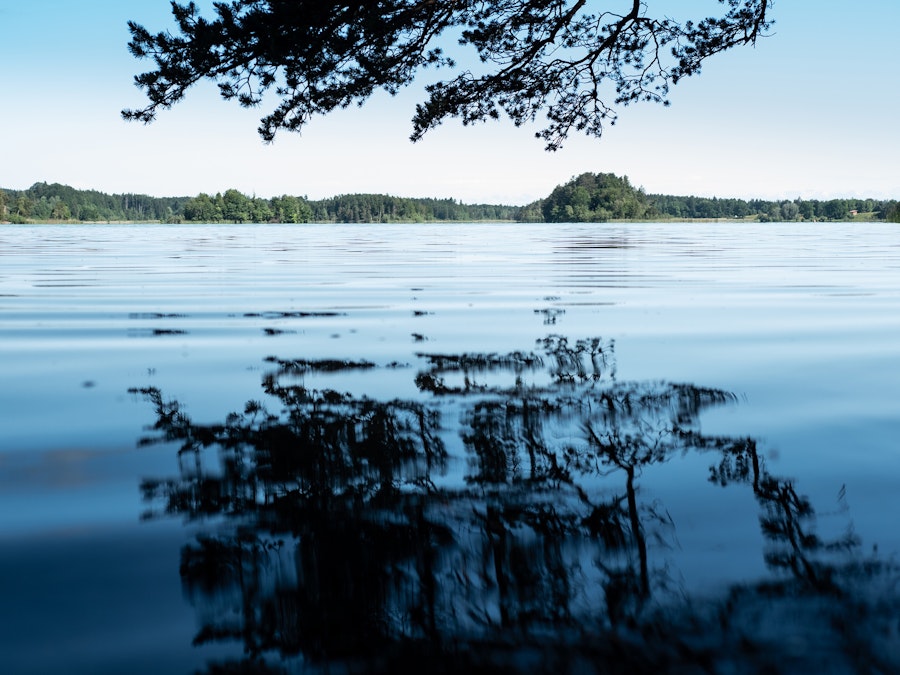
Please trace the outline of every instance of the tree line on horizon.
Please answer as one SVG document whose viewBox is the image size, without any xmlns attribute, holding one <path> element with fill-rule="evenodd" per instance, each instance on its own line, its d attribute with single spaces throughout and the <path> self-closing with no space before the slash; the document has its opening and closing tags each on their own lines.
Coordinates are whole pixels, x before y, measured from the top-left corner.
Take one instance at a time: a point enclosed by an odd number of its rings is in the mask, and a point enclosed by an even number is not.
<svg viewBox="0 0 900 675">
<path fill-rule="evenodd" d="M 188 222 L 273 223 L 374 223 L 456 221 L 514 221 L 521 209 L 515 205 L 465 204 L 451 198 L 408 198 L 377 194 L 348 194 L 315 201 L 301 196 L 283 195 L 267 199 L 246 195 L 233 188 L 212 195 L 201 193 L 194 197 L 177 197 L 161 198 L 138 194 L 106 194 L 92 190 L 81 190 L 58 184 L 37 183 L 25 190 L 0 189 L 0 220 L 16 223 L 43 222 L 153 222 L 176 223 Z"/>
<path fill-rule="evenodd" d="M 643 189 L 632 186 L 627 176 L 620 177 L 610 173 L 584 173 L 556 187 L 548 197 L 523 207 L 516 219 L 526 222 L 604 222 L 612 220 L 723 219 L 751 219 L 764 222 L 818 221 L 842 221 L 855 218 L 900 222 L 900 209 L 896 200 L 857 199 L 851 198 L 824 200 L 809 199 L 773 200 L 706 197 L 647 194 Z"/>
<path fill-rule="evenodd" d="M 900 222 L 900 204 L 895 200 L 858 199 L 804 200 L 772 200 L 705 197 L 650 194 L 632 185 L 627 177 L 609 173 L 584 173 L 555 188 L 547 197 L 524 206 L 461 203 L 455 199 L 406 198 L 380 194 L 345 194 L 321 200 L 285 195 L 267 199 L 246 195 L 232 188 L 213 195 L 202 193 L 194 197 L 156 197 L 131 193 L 111 195 L 94 190 L 78 190 L 69 186 L 40 182 L 23 191 L 0 189 L 0 221 L 15 223 L 44 222 L 118 222 L 343 223 L 465 222 L 482 221 L 553 222 L 605 222 L 613 220 L 726 219 L 756 220 L 760 222 L 874 220 Z"/>
</svg>

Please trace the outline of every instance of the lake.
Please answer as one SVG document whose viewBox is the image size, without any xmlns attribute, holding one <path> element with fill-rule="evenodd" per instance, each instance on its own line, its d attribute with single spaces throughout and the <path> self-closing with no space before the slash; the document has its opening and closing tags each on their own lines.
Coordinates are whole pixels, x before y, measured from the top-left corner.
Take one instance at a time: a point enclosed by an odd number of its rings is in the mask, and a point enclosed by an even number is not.
<svg viewBox="0 0 900 675">
<path fill-rule="evenodd" d="M 887 672 L 900 670 L 900 585 L 900 229 L 878 223 L 551 224 L 3 226 L 0 230 L 0 498 L 0 673 L 467 672 Z"/>
</svg>

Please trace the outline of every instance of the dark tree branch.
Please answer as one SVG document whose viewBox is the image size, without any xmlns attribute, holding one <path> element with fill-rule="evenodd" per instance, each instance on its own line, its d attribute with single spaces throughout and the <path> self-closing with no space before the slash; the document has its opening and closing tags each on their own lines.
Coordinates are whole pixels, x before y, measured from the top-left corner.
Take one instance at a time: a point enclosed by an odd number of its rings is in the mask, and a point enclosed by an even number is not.
<svg viewBox="0 0 900 675">
<path fill-rule="evenodd" d="M 280 129 L 299 131 L 312 116 L 363 102 L 378 88 L 393 94 L 411 83 L 422 67 L 457 68 L 438 44 L 451 29 L 460 31 L 459 44 L 473 49 L 486 71 L 478 76 L 466 68 L 451 79 L 426 86 L 427 99 L 416 107 L 411 138 L 415 141 L 450 116 L 469 124 L 507 115 L 517 126 L 543 118 L 543 129 L 536 134 L 551 150 L 559 148 L 573 128 L 596 137 L 617 118 L 613 106 L 643 101 L 666 102 L 669 86 L 699 71 L 705 59 L 737 46 L 754 43 L 773 23 L 766 15 L 774 0 L 721 0 L 723 15 L 679 23 L 663 16 L 650 17 L 647 2 L 628 0 L 625 11 L 592 13 L 589 0 L 449 0 L 380 0 L 376 2 L 341 3 L 312 0 L 233 0 L 215 3 L 215 19 L 201 17 L 195 4 L 171 2 L 178 33 L 151 33 L 133 21 L 128 23 L 132 38 L 128 48 L 136 58 L 152 60 L 155 68 L 134 78 L 150 101 L 144 108 L 123 110 L 123 118 L 146 122 L 184 98 L 189 87 L 206 78 L 217 83 L 222 97 L 248 107 L 260 105 L 269 90 L 279 99 L 273 111 L 262 118 L 259 133 L 268 142 Z"/>
</svg>

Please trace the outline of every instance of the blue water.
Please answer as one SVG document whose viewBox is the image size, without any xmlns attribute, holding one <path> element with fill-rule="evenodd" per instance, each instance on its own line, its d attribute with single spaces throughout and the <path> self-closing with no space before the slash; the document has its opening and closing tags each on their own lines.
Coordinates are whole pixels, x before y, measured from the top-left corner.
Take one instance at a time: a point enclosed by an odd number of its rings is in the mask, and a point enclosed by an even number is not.
<svg viewBox="0 0 900 675">
<path fill-rule="evenodd" d="M 299 671 L 389 669 L 408 656 L 421 663 L 450 649 L 449 669 L 471 667 L 462 652 L 517 670 L 602 670 L 619 643 L 649 654 L 635 669 L 714 663 L 713 669 L 856 672 L 863 663 L 900 668 L 894 560 L 900 548 L 895 515 L 900 502 L 900 230 L 885 224 L 709 224 L 494 225 L 6 226 L 0 229 L 0 375 L 0 672 L 213 672 L 216 662 Z M 739 591 L 753 596 L 714 631 L 675 630 L 687 613 L 701 626 Z M 316 470 L 278 463 L 326 449 L 348 455 Z M 408 421 L 424 410 L 436 417 L 428 436 L 444 450 L 432 455 Z M 756 476 L 718 480 L 723 460 L 760 463 Z M 331 542 L 318 518 L 333 519 L 335 531 L 371 545 Z M 375 444 L 371 422 L 381 415 L 396 424 Z M 635 627 L 649 625 L 663 638 L 649 646 Z M 329 580 L 320 569 L 363 558 Z M 182 417 L 163 419 L 157 403 L 175 404 Z M 603 366 L 593 369 L 589 341 L 602 348 Z M 602 529 L 594 525 L 603 505 L 616 507 Z M 248 401 L 257 401 L 271 418 L 244 412 Z M 776 493 L 800 500 L 778 512 Z M 591 440 L 590 430 L 616 440 L 608 447 Z M 543 460 L 533 465 L 534 434 Z M 147 480 L 169 488 L 147 492 Z M 211 537 L 223 547 L 203 552 Z M 521 412 L 540 401 L 544 412 Z"/>
</svg>

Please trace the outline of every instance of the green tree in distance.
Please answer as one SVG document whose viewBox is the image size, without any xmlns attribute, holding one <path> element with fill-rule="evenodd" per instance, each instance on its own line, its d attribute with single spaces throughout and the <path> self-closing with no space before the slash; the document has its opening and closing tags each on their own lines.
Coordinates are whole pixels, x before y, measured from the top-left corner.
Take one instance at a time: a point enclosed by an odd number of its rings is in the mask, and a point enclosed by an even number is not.
<svg viewBox="0 0 900 675">
<path fill-rule="evenodd" d="M 279 101 L 274 109 L 262 118 L 258 133 L 269 142 L 280 129 L 299 131 L 312 116 L 363 102 L 378 88 L 395 94 L 427 66 L 450 70 L 451 78 L 426 85 L 427 99 L 416 107 L 411 138 L 415 140 L 450 116 L 466 124 L 498 118 L 503 111 L 517 126 L 543 117 L 545 125 L 537 134 L 551 151 L 559 148 L 572 130 L 600 137 L 605 124 L 615 123 L 615 106 L 644 101 L 667 103 L 669 85 L 698 72 L 707 58 L 740 45 L 754 44 L 774 22 L 767 16 L 773 0 L 721 0 L 718 15 L 681 20 L 650 12 L 650 4 L 660 12 L 676 12 L 671 3 L 625 0 L 591 3 L 586 0 L 522 0 L 480 1 L 388 0 L 364 3 L 335 3 L 316 0 L 233 0 L 214 3 L 215 18 L 204 18 L 194 2 L 171 4 L 178 31 L 153 33 L 131 20 L 129 51 L 137 58 L 152 60 L 154 69 L 134 77 L 137 85 L 148 95 L 149 105 L 121 113 L 127 119 L 147 122 L 182 99 L 190 87 L 204 78 L 216 82 L 223 98 L 250 108 L 263 102 L 265 92 L 274 91 Z M 441 43 L 455 40 L 481 63 L 476 70 L 461 67 L 442 50 Z"/>
<path fill-rule="evenodd" d="M 273 214 L 276 221 L 287 223 L 296 223 L 307 222 L 311 219 L 312 213 L 310 208 L 306 201 L 293 196 L 284 195 L 272 199 Z"/>
<path fill-rule="evenodd" d="M 184 206 L 183 215 L 185 219 L 189 221 L 205 222 L 209 223 L 222 221 L 223 216 L 220 210 L 210 196 L 201 192 L 198 196 L 187 201 Z"/>
<path fill-rule="evenodd" d="M 241 223 L 242 222 L 252 222 L 252 204 L 250 199 L 235 189 L 228 189 L 222 196 L 223 205 L 222 210 L 223 216 L 226 221 Z"/>
<path fill-rule="evenodd" d="M 67 220 L 71 218 L 71 212 L 67 204 L 62 201 L 58 201 L 53 205 L 50 218 L 58 220 Z"/>
<path fill-rule="evenodd" d="M 786 201 L 781 206 L 781 213 L 784 220 L 788 221 L 792 221 L 797 219 L 799 215 L 800 209 L 799 205 L 796 202 Z"/>
<path fill-rule="evenodd" d="M 889 222 L 900 223 L 900 205 L 896 201 L 892 201 L 886 206 L 884 211 L 885 219 Z"/>
<path fill-rule="evenodd" d="M 16 201 L 15 212 L 19 217 L 26 218 L 30 217 L 33 208 L 33 204 L 32 200 L 25 196 L 19 196 Z"/>
</svg>

